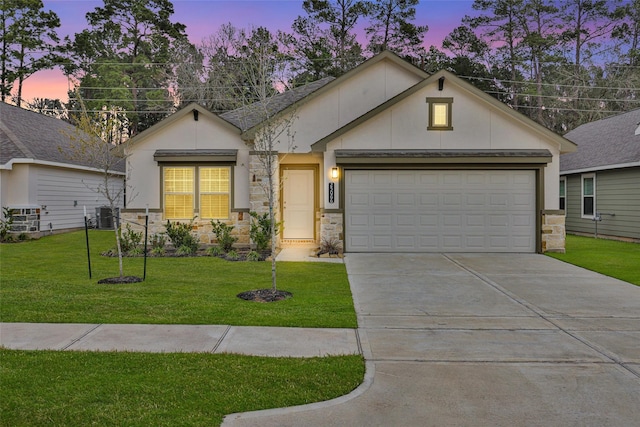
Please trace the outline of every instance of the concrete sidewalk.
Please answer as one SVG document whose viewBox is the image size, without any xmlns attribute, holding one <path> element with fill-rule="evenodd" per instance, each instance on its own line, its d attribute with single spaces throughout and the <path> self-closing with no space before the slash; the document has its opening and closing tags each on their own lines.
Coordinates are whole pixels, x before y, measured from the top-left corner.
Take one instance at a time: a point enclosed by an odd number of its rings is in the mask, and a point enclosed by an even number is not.
<svg viewBox="0 0 640 427">
<path fill-rule="evenodd" d="M 155 325 L 101 324 L 44 324 L 22 323 L 0 323 L 0 346 L 10 349 L 29 350 L 131 351 L 144 352 L 188 352 L 231 353 L 275 357 L 309 357 L 356 354 L 361 354 L 356 330 L 352 329 L 289 328 L 281 327 L 249 327 L 218 325 Z"/>
</svg>

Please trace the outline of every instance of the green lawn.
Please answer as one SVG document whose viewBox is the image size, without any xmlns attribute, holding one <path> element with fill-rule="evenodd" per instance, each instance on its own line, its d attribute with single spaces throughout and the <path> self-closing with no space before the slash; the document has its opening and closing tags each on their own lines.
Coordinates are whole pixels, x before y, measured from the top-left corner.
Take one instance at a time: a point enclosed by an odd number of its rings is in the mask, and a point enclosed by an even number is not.
<svg viewBox="0 0 640 427">
<path fill-rule="evenodd" d="M 204 324 L 316 327 L 358 327 L 344 264 L 326 263 L 278 263 L 278 288 L 294 293 L 293 299 L 267 304 L 244 301 L 235 296 L 242 291 L 271 287 L 270 262 L 232 262 L 210 257 L 180 258 L 148 258 L 146 282 L 127 285 L 97 285 L 99 279 L 118 275 L 117 258 L 109 258 L 98 255 L 114 245 L 113 232 L 90 231 L 93 279 L 89 280 L 84 232 L 56 235 L 25 243 L 0 245 L 0 264 L 2 283 L 0 288 L 1 308 L 1 321 L 6 322 Z M 143 276 L 143 258 L 125 258 L 125 275 Z"/>
<path fill-rule="evenodd" d="M 174 426 L 217 426 L 225 414 L 321 401 L 349 393 L 362 382 L 365 362 L 361 356 L 351 356 L 305 359 L 256 357 L 233 355 L 21 351 L 0 349 L 0 426 L 81 425 Z M 90 237 L 92 256 L 93 280 L 88 278 L 84 232 L 56 235 L 25 243 L 0 245 L 0 314 L 2 322 L 211 324 L 323 327 L 357 327 L 356 318 L 344 265 L 324 263 L 278 263 L 278 288 L 294 293 L 293 299 L 267 304 L 244 301 L 235 296 L 241 291 L 270 287 L 270 263 L 229 262 L 214 258 L 149 258 L 146 282 L 129 285 L 97 285 L 98 279 L 117 276 L 117 259 L 102 257 L 98 254 L 114 245 L 112 232 L 92 231 Z M 125 274 L 142 276 L 143 260 L 125 258 Z"/>
<path fill-rule="evenodd" d="M 5 426 L 210 426 L 219 425 L 225 414 L 308 403 L 333 398 L 347 393 L 359 385 L 364 375 L 364 365 L 360 356 L 353 356 L 301 359 L 278 359 L 232 355 L 69 352 L 0 350 L 0 425 Z"/>
<path fill-rule="evenodd" d="M 566 242 L 566 254 L 548 253 L 547 255 L 566 262 L 638 285 L 640 287 L 640 244 L 571 235 L 567 235 Z"/>
</svg>

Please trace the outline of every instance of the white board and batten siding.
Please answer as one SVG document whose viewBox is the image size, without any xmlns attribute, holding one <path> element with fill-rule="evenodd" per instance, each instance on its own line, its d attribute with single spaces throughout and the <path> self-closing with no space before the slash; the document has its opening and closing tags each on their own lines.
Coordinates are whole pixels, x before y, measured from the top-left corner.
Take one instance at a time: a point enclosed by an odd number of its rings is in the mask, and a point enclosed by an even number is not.
<svg viewBox="0 0 640 427">
<path fill-rule="evenodd" d="M 345 250 L 352 252 L 535 252 L 536 240 L 536 182 L 535 171 L 529 170 L 346 170 L 345 195 Z"/>
<path fill-rule="evenodd" d="M 37 204 L 42 207 L 47 206 L 41 211 L 40 224 L 40 231 L 44 232 L 52 230 L 54 231 L 73 228 L 84 227 L 84 206 L 91 217 L 95 217 L 95 208 L 110 205 L 105 196 L 95 191 L 103 182 L 102 174 L 76 170 L 38 167 L 36 184 Z M 123 185 L 123 178 L 113 178 L 112 188 Z M 123 206 L 123 200 L 119 201 L 119 207 Z"/>
</svg>

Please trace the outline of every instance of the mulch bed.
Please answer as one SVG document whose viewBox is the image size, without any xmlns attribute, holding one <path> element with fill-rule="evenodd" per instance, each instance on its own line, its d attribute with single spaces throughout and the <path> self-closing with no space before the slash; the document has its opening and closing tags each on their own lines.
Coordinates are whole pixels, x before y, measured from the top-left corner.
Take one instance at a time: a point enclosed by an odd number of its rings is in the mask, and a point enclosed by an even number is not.
<svg viewBox="0 0 640 427">
<path fill-rule="evenodd" d="M 139 277 L 135 276 L 124 276 L 122 277 L 114 277 L 102 279 L 98 281 L 98 284 L 125 284 L 138 283 L 143 281 L 143 279 Z"/>
<path fill-rule="evenodd" d="M 265 302 L 274 302 L 292 298 L 293 296 L 290 292 L 278 290 L 274 292 L 272 289 L 257 289 L 259 290 L 254 290 L 243 292 L 236 296 L 242 299 L 248 301 Z"/>
</svg>

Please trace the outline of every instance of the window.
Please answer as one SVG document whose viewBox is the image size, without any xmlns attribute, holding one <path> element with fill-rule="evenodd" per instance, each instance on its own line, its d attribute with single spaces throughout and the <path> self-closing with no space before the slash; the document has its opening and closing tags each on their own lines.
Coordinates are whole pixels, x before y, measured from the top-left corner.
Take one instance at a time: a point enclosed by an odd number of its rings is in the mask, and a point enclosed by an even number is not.
<svg viewBox="0 0 640 427">
<path fill-rule="evenodd" d="M 562 177 L 560 178 L 559 193 L 559 209 L 561 210 L 565 210 L 566 212 L 566 177 Z"/>
<path fill-rule="evenodd" d="M 228 167 L 223 168 L 217 167 L 200 167 L 200 217 L 210 219 L 225 219 L 229 217 L 229 175 L 230 171 Z"/>
<path fill-rule="evenodd" d="M 453 98 L 427 98 L 427 102 L 429 106 L 428 130 L 453 130 L 452 123 L 452 108 Z"/>
<path fill-rule="evenodd" d="M 203 219 L 227 219 L 230 215 L 230 184 L 231 168 L 227 166 L 222 167 L 202 166 L 168 166 L 163 168 L 164 208 L 165 218 L 173 220 L 182 219 L 192 219 L 196 214 Z"/>
<path fill-rule="evenodd" d="M 194 167 L 168 167 L 164 169 L 164 203 L 165 217 L 168 219 L 191 219 L 194 215 L 194 205 L 193 201 L 194 187 Z"/>
<path fill-rule="evenodd" d="M 593 218 L 595 214 L 596 205 L 595 198 L 595 174 L 582 174 L 582 218 Z"/>
</svg>

